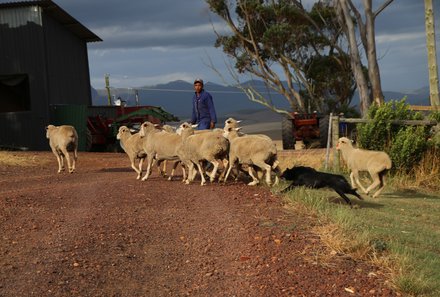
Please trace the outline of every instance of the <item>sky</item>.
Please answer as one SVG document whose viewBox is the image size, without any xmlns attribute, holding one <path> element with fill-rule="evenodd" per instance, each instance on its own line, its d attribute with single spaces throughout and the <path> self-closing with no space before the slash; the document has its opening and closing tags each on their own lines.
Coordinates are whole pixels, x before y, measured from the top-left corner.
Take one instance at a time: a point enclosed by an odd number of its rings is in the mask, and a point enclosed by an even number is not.
<svg viewBox="0 0 440 297">
<path fill-rule="evenodd" d="M 210 12 L 205 0 L 131 0 L 127 1 L 113 0 L 54 0 L 59 6 L 101 38 L 104 42 L 88 43 L 88 49 L 91 83 L 94 88 L 100 89 L 104 87 L 104 75 L 109 74 L 111 87 L 130 87 L 151 86 L 176 80 L 192 81 L 199 76 L 206 81 L 222 84 L 230 83 L 227 58 L 220 48 L 214 47 L 216 37 L 213 27 L 220 32 L 226 32 L 226 25 Z M 428 86 L 427 54 L 424 15 L 424 0 L 394 0 L 376 19 L 376 40 L 383 91 L 409 91 Z M 440 6 L 435 7 L 437 42 L 440 38 Z M 373 0 L 374 8 L 386 0 Z M 440 59 L 440 44 L 437 44 L 437 55 Z M 222 76 L 212 69 L 212 64 Z"/>
</svg>

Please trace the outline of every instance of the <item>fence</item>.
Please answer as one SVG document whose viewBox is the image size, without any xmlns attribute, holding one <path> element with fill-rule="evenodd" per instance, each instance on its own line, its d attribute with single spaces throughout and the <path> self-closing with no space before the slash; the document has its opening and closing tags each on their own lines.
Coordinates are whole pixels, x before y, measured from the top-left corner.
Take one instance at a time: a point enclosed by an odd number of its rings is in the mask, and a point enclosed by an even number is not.
<svg viewBox="0 0 440 297">
<path fill-rule="evenodd" d="M 325 169 L 328 168 L 330 152 L 330 147 L 332 143 L 333 147 L 333 171 L 340 171 L 340 152 L 336 149 L 335 145 L 336 145 L 340 136 L 340 123 L 354 124 L 361 123 L 367 123 L 373 121 L 370 119 L 348 118 L 344 118 L 339 116 L 335 116 L 332 114 L 330 114 L 329 121 L 329 126 L 327 146 L 326 150 Z M 437 121 L 427 120 L 393 120 L 391 124 L 402 125 L 424 125 L 433 126 L 437 124 Z"/>
</svg>

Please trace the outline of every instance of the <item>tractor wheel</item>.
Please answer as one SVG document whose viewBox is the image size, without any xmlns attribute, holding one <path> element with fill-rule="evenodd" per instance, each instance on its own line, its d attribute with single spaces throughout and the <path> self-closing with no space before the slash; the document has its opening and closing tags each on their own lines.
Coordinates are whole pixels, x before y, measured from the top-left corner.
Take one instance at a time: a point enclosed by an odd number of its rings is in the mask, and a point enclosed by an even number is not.
<svg viewBox="0 0 440 297">
<path fill-rule="evenodd" d="M 327 142 L 329 125 L 329 116 L 327 115 L 319 119 L 319 127 L 320 137 L 319 139 L 320 145 L 323 149 L 324 148 L 327 146 Z"/>
<path fill-rule="evenodd" d="M 290 117 L 286 116 L 282 118 L 282 139 L 283 149 L 294 149 L 296 140 L 293 132 L 294 126 L 293 121 Z"/>
</svg>

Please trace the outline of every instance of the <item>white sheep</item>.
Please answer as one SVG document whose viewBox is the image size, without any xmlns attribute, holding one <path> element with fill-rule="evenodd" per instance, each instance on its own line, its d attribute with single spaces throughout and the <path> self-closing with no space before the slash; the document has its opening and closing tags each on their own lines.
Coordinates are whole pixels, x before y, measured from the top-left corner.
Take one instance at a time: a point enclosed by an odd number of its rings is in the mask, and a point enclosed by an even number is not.
<svg viewBox="0 0 440 297">
<path fill-rule="evenodd" d="M 229 143 L 227 139 L 223 137 L 223 135 L 217 131 L 209 131 L 205 133 L 195 134 L 193 128 L 187 123 L 183 123 L 180 128 L 182 137 L 182 144 L 178 151 L 178 155 L 181 161 L 189 168 L 187 184 L 193 180 L 195 176 L 194 164 L 196 165 L 201 176 L 201 185 L 204 185 L 206 181 L 204 177 L 204 172 L 201 162 L 206 160 L 213 165 L 213 169 L 209 175 L 211 183 L 214 181 L 220 163 L 218 160 L 226 159 L 229 148 Z"/>
<path fill-rule="evenodd" d="M 258 135 L 247 135 L 239 136 L 238 132 L 240 128 L 234 128 L 225 126 L 224 136 L 230 141 L 229 162 L 229 167 L 224 181 L 226 182 L 232 168 L 236 163 L 248 165 L 248 172 L 252 179 L 254 180 L 247 185 L 255 185 L 259 183 L 258 179 L 254 174 L 252 167 L 254 165 L 262 169 L 266 174 L 266 183 L 271 186 L 271 172 L 273 168 L 278 168 L 277 153 L 276 147 L 272 140 Z M 275 182 L 278 183 L 278 177 Z"/>
<path fill-rule="evenodd" d="M 160 163 L 165 160 L 171 160 L 178 161 L 177 150 L 180 145 L 182 141 L 182 137 L 176 133 L 172 133 L 161 130 L 156 129 L 155 125 L 149 122 L 144 122 L 141 126 L 140 133 L 141 137 L 144 137 L 145 139 L 143 148 L 147 154 L 147 171 L 145 175 L 142 179 L 142 181 L 147 180 L 150 174 L 150 169 L 153 164 L 154 159 L 158 162 L 158 167 L 160 172 L 162 176 L 166 176 L 160 169 Z M 168 179 L 170 180 L 173 178 L 175 169 L 179 163 L 175 162 L 170 176 Z M 184 178 L 186 178 L 185 171 L 182 166 L 183 174 Z"/>
<path fill-rule="evenodd" d="M 351 172 L 350 175 L 351 183 L 353 188 L 357 188 L 356 183 L 366 195 L 367 194 L 378 186 L 380 186 L 373 196 L 373 198 L 376 198 L 384 188 L 384 175 L 392 166 L 392 162 L 388 154 L 382 151 L 375 151 L 359 149 L 353 147 L 351 140 L 345 137 L 343 137 L 338 139 L 337 149 L 341 151 L 343 158 Z M 373 181 L 373 182 L 366 190 L 361 184 L 359 180 L 359 171 L 368 171 Z"/>
<path fill-rule="evenodd" d="M 129 128 L 125 126 L 121 126 L 118 131 L 116 138 L 121 141 L 121 146 L 130 159 L 131 167 L 136 171 L 137 175 L 136 179 L 140 179 L 142 174 L 142 166 L 143 162 L 147 156 L 146 152 L 143 149 L 143 139 L 141 138 L 139 133 L 132 134 Z M 138 168 L 136 167 L 135 160 L 139 160 Z"/>
<path fill-rule="evenodd" d="M 66 158 L 69 171 L 69 173 L 73 173 L 76 168 L 77 153 L 78 143 L 78 136 L 77 132 L 73 126 L 65 125 L 60 126 L 48 125 L 46 128 L 46 136 L 49 140 L 49 144 L 53 153 L 56 157 L 58 162 L 58 173 L 64 170 L 64 158 Z M 73 152 L 73 159 L 71 164 L 69 152 Z"/>
</svg>

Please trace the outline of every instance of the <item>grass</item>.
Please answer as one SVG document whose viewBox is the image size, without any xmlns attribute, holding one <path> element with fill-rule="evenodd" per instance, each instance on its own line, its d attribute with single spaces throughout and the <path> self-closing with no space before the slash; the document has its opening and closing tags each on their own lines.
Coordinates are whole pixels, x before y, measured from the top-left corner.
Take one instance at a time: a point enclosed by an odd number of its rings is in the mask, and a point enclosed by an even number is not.
<svg viewBox="0 0 440 297">
<path fill-rule="evenodd" d="M 0 166 L 14 166 L 27 167 L 38 166 L 43 165 L 49 162 L 48 156 L 43 157 L 38 155 L 34 152 L 18 152 L 4 151 L 0 151 Z"/>
<path fill-rule="evenodd" d="M 415 296 L 440 296 L 440 227 L 440 196 L 426 194 L 414 191 L 390 191 L 390 189 L 377 199 L 368 198 L 364 201 L 352 199 L 353 203 L 357 206 L 353 209 L 349 208 L 335 192 L 297 188 L 286 195 L 286 199 L 296 206 L 295 209 L 303 210 L 309 213 L 313 210 L 321 222 L 320 226 L 315 230 L 329 247 L 335 251 L 349 254 L 356 258 L 368 259 L 388 272 L 393 284 L 403 293 Z M 329 196 L 333 202 L 339 203 L 329 203 Z"/>
</svg>

